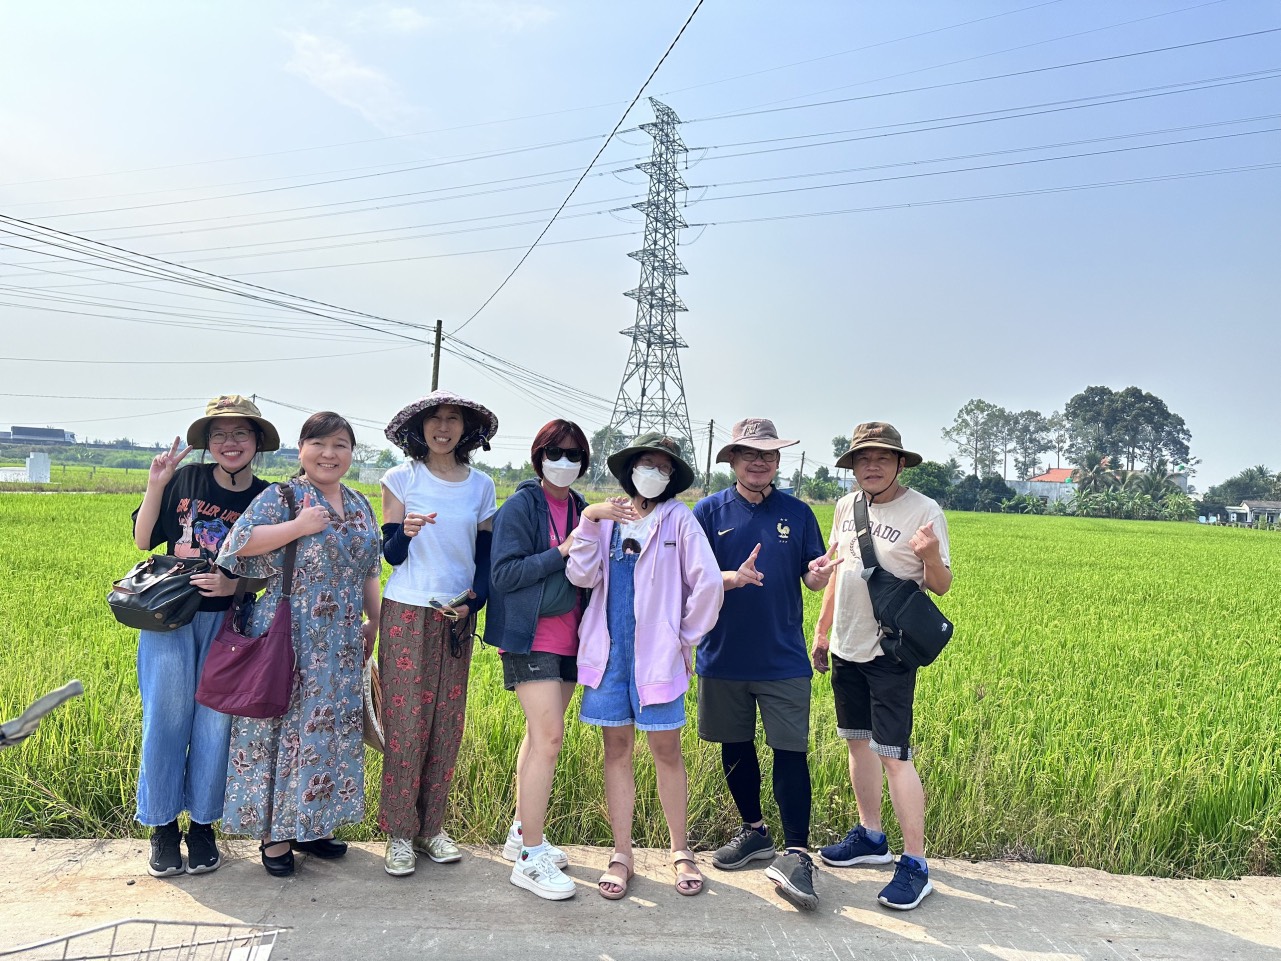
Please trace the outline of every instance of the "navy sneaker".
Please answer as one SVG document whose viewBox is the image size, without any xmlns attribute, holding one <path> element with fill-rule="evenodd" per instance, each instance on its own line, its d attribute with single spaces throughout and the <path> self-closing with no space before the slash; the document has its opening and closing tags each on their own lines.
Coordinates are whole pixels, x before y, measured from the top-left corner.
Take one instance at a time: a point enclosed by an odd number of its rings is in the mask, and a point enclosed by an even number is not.
<svg viewBox="0 0 1281 961">
<path fill-rule="evenodd" d="M 889 850 L 887 839 L 883 838 L 878 845 L 868 839 L 865 828 L 860 824 L 850 830 L 842 841 L 836 844 L 820 848 L 819 855 L 823 862 L 832 866 L 846 867 L 861 864 L 886 864 L 892 861 L 893 857 Z"/>
<path fill-rule="evenodd" d="M 916 908 L 926 896 L 932 893 L 933 888 L 928 876 L 928 871 L 920 862 L 908 855 L 902 855 L 898 861 L 892 881 L 880 893 L 877 900 L 884 906 L 898 910 L 910 910 Z"/>
</svg>

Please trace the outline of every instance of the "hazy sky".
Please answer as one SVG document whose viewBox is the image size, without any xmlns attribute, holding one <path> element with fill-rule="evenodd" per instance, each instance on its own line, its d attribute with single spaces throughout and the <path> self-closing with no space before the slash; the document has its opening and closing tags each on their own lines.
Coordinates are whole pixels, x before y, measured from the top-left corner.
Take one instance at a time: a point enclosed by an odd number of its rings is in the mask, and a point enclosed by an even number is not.
<svg viewBox="0 0 1281 961">
<path fill-rule="evenodd" d="M 1256 462 L 1281 469 L 1281 435 L 1275 428 L 1281 196 L 1281 31 L 1277 0 L 910 2 L 707 0 L 647 90 L 682 116 L 690 188 L 682 236 L 683 368 L 696 444 L 744 415 L 770 416 L 802 445 L 788 452 L 784 472 L 834 461 L 830 438 L 867 419 L 891 420 L 927 458 L 951 455 L 939 432 L 969 398 L 1049 413 L 1088 385 L 1137 386 L 1161 396 L 1191 427 L 1200 490 Z M 269 4 L 14 1 L 0 7 L 0 214 L 394 321 L 455 329 L 491 295 L 553 213 L 687 17 L 696 0 Z M 295 437 L 304 411 L 332 408 L 358 420 L 359 440 L 382 442 L 380 425 L 430 386 L 430 349 L 388 332 L 426 333 L 348 314 L 364 328 L 86 264 L 83 255 L 0 232 L 0 424 L 64 426 L 82 436 L 157 441 L 181 432 L 214 393 L 256 393 L 285 438 Z M 636 304 L 621 293 L 636 286 L 644 177 L 630 166 L 648 157 L 650 105 L 642 98 L 544 242 L 459 338 L 589 395 L 560 396 L 444 355 L 441 383 L 492 406 L 502 425 L 491 461 L 523 460 L 533 431 L 554 413 L 602 427 L 622 376 Z"/>
</svg>

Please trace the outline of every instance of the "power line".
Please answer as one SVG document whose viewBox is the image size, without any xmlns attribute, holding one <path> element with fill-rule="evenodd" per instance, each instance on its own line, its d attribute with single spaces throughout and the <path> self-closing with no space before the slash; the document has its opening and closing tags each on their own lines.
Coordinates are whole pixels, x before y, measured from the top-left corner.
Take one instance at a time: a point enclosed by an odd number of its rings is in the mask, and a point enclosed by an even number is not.
<svg viewBox="0 0 1281 961">
<path fill-rule="evenodd" d="M 513 268 L 498 286 L 470 316 L 450 333 L 455 334 L 473 321 L 503 289 L 532 253 L 546 234 L 577 189 L 586 177 L 609 143 L 618 132 L 627 116 L 638 101 L 646 88 L 677 44 L 701 7 L 705 0 L 698 0 L 679 31 L 639 89 L 611 132 L 568 193 L 561 205 Z"/>
<path fill-rule="evenodd" d="M 1102 57 L 963 80 L 952 81 L 912 88 L 791 106 L 766 108 L 711 116 L 688 121 L 688 123 L 707 122 L 807 109 L 928 91 L 995 80 L 1026 76 L 1052 71 L 1196 47 L 1274 33 L 1281 31 L 1280 27 L 1150 49 Z"/>
<path fill-rule="evenodd" d="M 1235 173 L 1256 171 L 1281 167 L 1281 162 L 1265 163 L 1126 179 L 1014 191 L 917 202 L 908 202 L 861 207 L 708 222 L 706 226 L 720 226 L 789 220 L 934 206 L 1059 193 L 1118 186 L 1189 179 Z"/>
<path fill-rule="evenodd" d="M 163 360 L 115 360 L 30 357 L 0 356 L 0 362 L 40 363 L 118 366 L 153 366 L 180 367 L 190 364 L 193 359 L 189 356 L 177 359 Z M 268 363 L 266 364 L 283 364 L 321 359 L 344 358 L 374 354 L 379 354 L 402 350 L 400 347 L 395 347 L 355 352 L 349 351 L 322 355 L 273 357 L 269 358 L 236 358 L 236 365 Z"/>
<path fill-rule="evenodd" d="M 49 246 L 75 253 L 105 259 L 117 269 L 130 273 L 146 272 L 157 279 L 218 290 L 231 295 L 284 307 L 301 313 L 318 316 L 381 333 L 390 333 L 404 339 L 426 344 L 426 340 L 410 336 L 398 330 L 388 331 L 344 317 L 336 317 L 303 305 L 312 304 L 342 313 L 376 320 L 396 326 L 423 329 L 422 325 L 416 325 L 345 308 L 317 300 L 230 278 L 130 251 L 108 244 L 0 214 L 0 231 L 25 239 L 39 241 Z M 282 302 L 277 297 L 288 298 Z"/>
<path fill-rule="evenodd" d="M 912 34 L 816 57 L 795 61 L 721 79 L 708 81 L 671 90 L 659 95 L 661 97 L 714 85 L 745 79 L 797 66 L 801 66 L 931 35 L 986 21 L 1000 18 L 1055 4 L 1062 0 L 1045 0 L 1043 2 L 988 16 L 976 18 Z"/>
</svg>

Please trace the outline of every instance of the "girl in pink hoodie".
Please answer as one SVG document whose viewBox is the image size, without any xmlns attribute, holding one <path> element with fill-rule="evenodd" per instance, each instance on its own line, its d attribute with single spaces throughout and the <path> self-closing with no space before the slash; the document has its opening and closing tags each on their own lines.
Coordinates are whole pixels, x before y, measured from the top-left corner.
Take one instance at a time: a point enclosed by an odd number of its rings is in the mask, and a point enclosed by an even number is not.
<svg viewBox="0 0 1281 961">
<path fill-rule="evenodd" d="M 694 471 L 681 457 L 677 442 L 651 432 L 609 458 L 607 466 L 630 496 L 588 506 L 570 544 L 566 575 L 573 584 L 594 590 L 580 626 L 577 677 L 585 687 L 580 720 L 603 728 L 605 789 L 615 850 L 597 887 L 605 899 L 622 899 L 633 872 L 631 837 L 635 794 L 633 751 L 636 728 L 645 731 L 655 764 L 660 799 L 670 832 L 677 893 L 688 896 L 700 894 L 704 881 L 687 843 L 687 779 L 679 733 L 685 722 L 684 698 L 693 672 L 693 649 L 715 623 L 723 598 L 722 575 L 705 535 L 689 508 L 674 497 L 693 483 Z"/>
</svg>

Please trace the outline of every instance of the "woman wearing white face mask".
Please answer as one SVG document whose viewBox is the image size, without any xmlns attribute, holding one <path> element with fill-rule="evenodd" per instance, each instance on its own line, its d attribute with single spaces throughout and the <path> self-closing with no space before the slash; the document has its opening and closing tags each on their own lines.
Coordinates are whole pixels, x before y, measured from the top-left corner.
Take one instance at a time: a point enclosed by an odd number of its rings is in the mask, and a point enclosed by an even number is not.
<svg viewBox="0 0 1281 961">
<path fill-rule="evenodd" d="M 704 881 L 687 843 L 687 778 L 681 748 L 680 730 L 685 722 L 685 698 L 693 668 L 693 649 L 716 622 L 723 597 L 723 579 L 707 538 L 690 509 L 675 497 L 692 484 L 694 475 L 674 440 L 650 432 L 609 458 L 607 466 L 630 496 L 587 507 L 569 549 L 568 580 L 593 592 L 580 629 L 579 680 L 585 687 L 580 720 L 602 728 L 605 762 L 605 790 L 615 850 L 597 887 L 601 896 L 614 901 L 624 897 L 633 871 L 632 834 L 635 793 L 633 750 L 636 729 L 645 731 L 655 766 L 660 800 L 670 834 L 676 891 L 685 896 L 700 894 Z"/>
<path fill-rule="evenodd" d="M 516 862 L 509 880 L 545 899 L 560 900 L 574 895 L 574 882 L 559 870 L 568 864 L 567 855 L 544 838 L 544 825 L 554 770 L 564 731 L 564 716 L 577 680 L 578 629 L 584 602 L 580 592 L 565 579 L 566 557 L 587 503 L 570 486 L 586 472 L 590 462 L 587 438 L 578 425 L 558 418 L 541 427 L 532 444 L 531 463 L 540 480 L 523 482 L 495 515 L 490 579 L 491 591 L 484 641 L 501 649 L 505 688 L 515 692 L 526 718 L 526 732 L 518 754 L 516 814 L 503 850 L 505 859 Z"/>
</svg>

